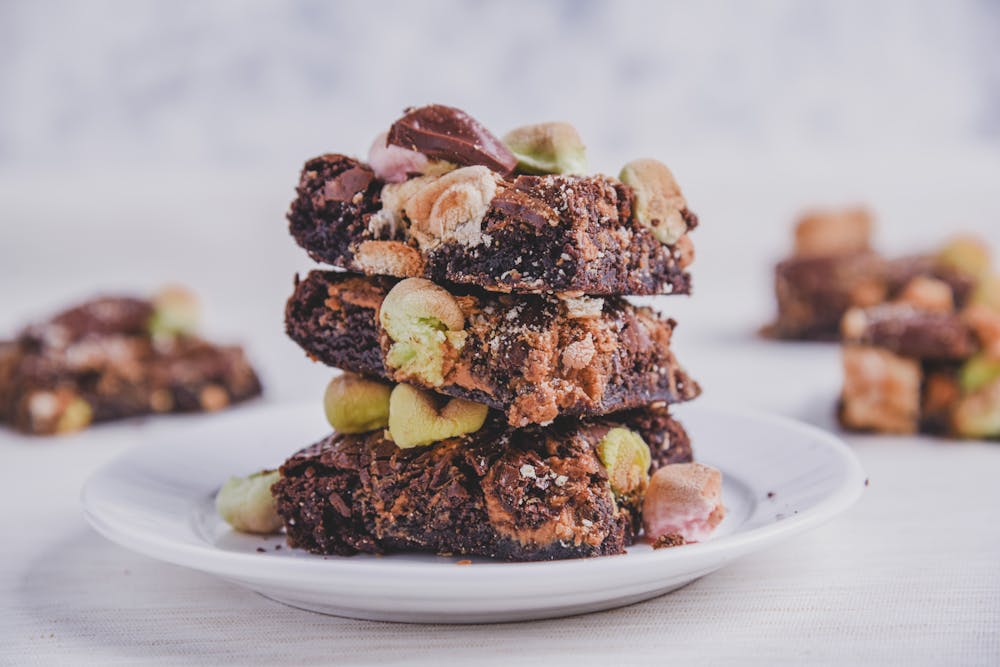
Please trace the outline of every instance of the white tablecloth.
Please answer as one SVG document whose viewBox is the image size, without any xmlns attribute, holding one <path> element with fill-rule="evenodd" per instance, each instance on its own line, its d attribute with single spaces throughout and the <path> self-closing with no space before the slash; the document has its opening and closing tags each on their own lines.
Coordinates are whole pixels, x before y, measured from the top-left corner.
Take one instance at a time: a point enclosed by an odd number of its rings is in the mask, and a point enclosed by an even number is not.
<svg viewBox="0 0 1000 667">
<path fill-rule="evenodd" d="M 849 437 L 872 483 L 859 505 L 828 525 L 731 565 L 670 595 L 632 607 L 580 617 L 531 623 L 462 627 L 383 624 L 327 617 L 287 608 L 220 580 L 130 553 L 90 531 L 80 514 L 77 495 L 84 478 L 160 423 L 151 421 L 98 427 L 77 437 L 43 440 L 0 434 L 0 525 L 6 538 L 0 559 L 0 664 L 97 664 L 176 663 L 495 664 L 723 664 L 1000 664 L 1000 445 L 910 438 Z M 0 291 L 3 295 L 0 332 L 97 288 L 152 287 L 167 279 L 183 279 L 206 295 L 212 334 L 246 341 L 267 382 L 268 401 L 316 400 L 329 373 L 309 363 L 281 333 L 281 303 L 291 287 L 291 274 L 310 265 L 285 235 L 281 219 L 290 188 L 289 172 L 242 178 L 222 176 L 65 180 L 53 197 L 52 179 L 0 179 Z M 701 215 L 696 298 L 656 302 L 680 320 L 677 352 L 706 388 L 706 400 L 775 411 L 832 428 L 831 412 L 839 378 L 836 349 L 828 346 L 768 343 L 752 334 L 770 313 L 769 263 L 787 247 L 787 221 L 798 206 L 819 197 L 867 195 L 883 218 L 881 239 L 903 250 L 939 239 L 956 225 L 980 230 L 1000 249 L 995 162 L 940 191 L 880 173 L 876 166 L 831 193 L 829 179 L 770 174 L 749 185 L 743 178 L 721 178 L 711 167 L 687 175 L 688 195 Z"/>
</svg>

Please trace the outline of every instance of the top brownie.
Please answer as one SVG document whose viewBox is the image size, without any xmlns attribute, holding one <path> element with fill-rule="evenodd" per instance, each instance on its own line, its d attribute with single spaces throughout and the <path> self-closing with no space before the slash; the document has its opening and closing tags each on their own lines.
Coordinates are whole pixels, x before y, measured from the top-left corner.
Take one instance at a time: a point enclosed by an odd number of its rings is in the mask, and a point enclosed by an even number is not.
<svg viewBox="0 0 1000 667">
<path fill-rule="evenodd" d="M 429 278 L 434 281 L 473 285 L 492 291 L 526 293 L 567 293 L 601 295 L 690 293 L 692 280 L 686 270 L 694 256 L 688 232 L 698 224 L 668 168 L 653 160 L 635 160 L 624 167 L 619 179 L 584 174 L 583 146 L 575 130 L 566 124 L 552 123 L 519 128 L 499 140 L 468 115 L 449 107 L 433 105 L 410 110 L 374 143 L 367 163 L 339 154 L 325 154 L 306 162 L 288 217 L 291 233 L 315 260 L 363 274 Z"/>
</svg>

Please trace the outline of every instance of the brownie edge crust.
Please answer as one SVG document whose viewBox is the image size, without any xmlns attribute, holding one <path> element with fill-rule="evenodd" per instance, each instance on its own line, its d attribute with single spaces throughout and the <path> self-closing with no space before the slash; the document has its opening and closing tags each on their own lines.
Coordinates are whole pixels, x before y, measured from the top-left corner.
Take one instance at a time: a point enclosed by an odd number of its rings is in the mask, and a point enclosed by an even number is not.
<svg viewBox="0 0 1000 667">
<path fill-rule="evenodd" d="M 379 432 L 356 435 L 334 434 L 290 457 L 281 468 L 281 479 L 271 488 L 286 528 L 289 545 L 315 553 L 343 555 L 405 551 L 477 555 L 513 561 L 546 560 L 619 554 L 631 543 L 638 528 L 642 497 L 620 500 L 612 493 L 607 474 L 595 447 L 611 428 L 623 426 L 639 433 L 652 450 L 652 467 L 692 460 L 689 439 L 681 426 L 660 406 L 620 413 L 600 420 L 559 420 L 549 426 L 514 430 L 493 417 L 479 432 L 427 446 L 401 450 Z"/>
</svg>

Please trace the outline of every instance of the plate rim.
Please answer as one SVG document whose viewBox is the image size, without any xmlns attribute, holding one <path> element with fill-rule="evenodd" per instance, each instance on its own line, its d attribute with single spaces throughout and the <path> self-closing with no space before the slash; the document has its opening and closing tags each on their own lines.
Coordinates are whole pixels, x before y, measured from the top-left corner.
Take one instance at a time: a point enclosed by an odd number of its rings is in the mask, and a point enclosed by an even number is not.
<svg viewBox="0 0 1000 667">
<path fill-rule="evenodd" d="M 97 532 L 118 545 L 158 560 L 221 576 L 279 583 L 301 582 L 302 577 L 322 573 L 329 579 L 377 574 L 383 577 L 412 577 L 415 573 L 430 576 L 448 572 L 448 577 L 461 581 L 486 576 L 492 581 L 507 581 L 511 578 L 537 578 L 556 572 L 584 576 L 599 576 L 606 568 L 620 568 L 620 556 L 525 562 L 489 562 L 487 567 L 464 567 L 442 568 L 440 563 L 346 558 L 312 559 L 265 559 L 259 554 L 220 550 L 209 544 L 188 544 L 148 531 L 135 531 L 134 526 L 101 514 L 95 490 L 104 477 L 114 474 L 117 467 L 127 464 L 141 450 L 135 445 L 104 464 L 90 475 L 81 489 L 80 498 L 84 517 Z M 627 554 L 628 562 L 637 567 L 670 560 L 676 564 L 687 561 L 708 561 L 728 553 L 735 558 L 748 552 L 756 545 L 790 537 L 827 522 L 853 505 L 863 494 L 866 480 L 864 471 L 856 455 L 842 439 L 823 429 L 785 416 L 748 408 L 704 404 L 677 406 L 679 412 L 721 412 L 791 430 L 820 443 L 834 453 L 843 467 L 844 480 L 837 489 L 806 510 L 765 525 L 676 549 L 646 550 Z M 272 413 L 301 407 L 302 403 L 274 403 L 262 408 Z"/>
</svg>

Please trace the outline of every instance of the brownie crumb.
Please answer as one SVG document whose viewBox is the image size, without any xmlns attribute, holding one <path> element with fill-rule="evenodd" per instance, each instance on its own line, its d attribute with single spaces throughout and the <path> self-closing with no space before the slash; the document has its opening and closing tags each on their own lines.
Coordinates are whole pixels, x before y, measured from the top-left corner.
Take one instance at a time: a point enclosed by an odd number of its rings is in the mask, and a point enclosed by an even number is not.
<svg viewBox="0 0 1000 667">
<path fill-rule="evenodd" d="M 257 547 L 256 550 L 259 553 L 264 553 L 267 551 L 262 547 Z"/>
<path fill-rule="evenodd" d="M 770 492 L 767 492 L 766 497 L 769 499 L 773 499 L 776 495 L 776 493 L 772 491 L 768 491 Z"/>
<path fill-rule="evenodd" d="M 676 547 L 686 544 L 686 540 L 682 535 L 674 533 L 668 533 L 657 538 L 652 545 L 653 549 L 658 549 Z"/>
<path fill-rule="evenodd" d="M 864 486 L 866 487 L 870 486 L 870 482 L 869 478 L 866 478 L 864 482 Z"/>
</svg>

